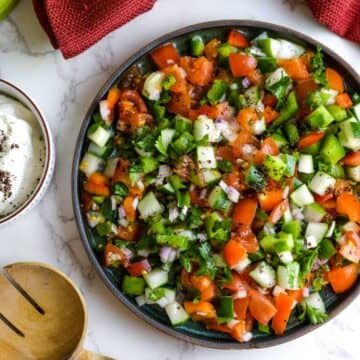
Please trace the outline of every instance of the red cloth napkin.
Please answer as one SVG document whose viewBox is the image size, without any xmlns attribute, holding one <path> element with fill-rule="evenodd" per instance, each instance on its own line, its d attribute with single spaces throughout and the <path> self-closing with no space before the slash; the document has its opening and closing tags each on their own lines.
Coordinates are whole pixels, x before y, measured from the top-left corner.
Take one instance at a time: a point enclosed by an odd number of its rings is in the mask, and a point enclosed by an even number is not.
<svg viewBox="0 0 360 360">
<path fill-rule="evenodd" d="M 60 49 L 63 54 L 64 58 L 69 58 L 79 54 L 101 39 L 107 34 L 117 28 L 126 23 L 135 17 L 151 9 L 156 0 L 33 0 L 33 5 L 36 13 L 42 26 L 47 33 L 53 46 Z"/>
<path fill-rule="evenodd" d="M 308 0 L 308 4 L 315 18 L 321 23 L 327 26 L 331 30 L 341 36 L 353 41 L 360 43 L 360 0 Z"/>
</svg>

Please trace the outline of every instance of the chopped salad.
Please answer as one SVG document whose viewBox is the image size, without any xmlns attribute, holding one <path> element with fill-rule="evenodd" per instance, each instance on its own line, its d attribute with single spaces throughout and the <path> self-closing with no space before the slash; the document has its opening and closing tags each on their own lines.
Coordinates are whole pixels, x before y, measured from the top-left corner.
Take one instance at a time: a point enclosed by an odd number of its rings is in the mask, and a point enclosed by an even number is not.
<svg viewBox="0 0 360 360">
<path fill-rule="evenodd" d="M 87 133 L 89 144 L 80 164 L 83 177 L 81 201 L 84 214 L 96 240 L 94 247 L 101 257 L 104 267 L 118 269 L 122 291 L 136 301 L 139 306 L 149 305 L 163 308 L 174 327 L 192 319 L 208 329 L 227 333 L 239 342 L 250 341 L 254 328 L 263 333 L 283 334 L 291 316 L 313 324 L 321 323 L 328 317 L 322 291 L 326 288 L 338 294 L 348 291 L 357 282 L 360 256 L 360 94 L 347 92 L 342 75 L 337 70 L 326 65 L 321 48 L 309 49 L 288 40 L 270 37 L 266 32 L 250 40 L 240 31 L 232 29 L 225 41 L 215 38 L 205 41 L 199 34 L 192 37 L 186 54 L 180 54 L 173 43 L 167 43 L 149 54 L 157 70 L 143 75 L 133 74 L 117 87 L 112 87 L 100 104 Z"/>
</svg>

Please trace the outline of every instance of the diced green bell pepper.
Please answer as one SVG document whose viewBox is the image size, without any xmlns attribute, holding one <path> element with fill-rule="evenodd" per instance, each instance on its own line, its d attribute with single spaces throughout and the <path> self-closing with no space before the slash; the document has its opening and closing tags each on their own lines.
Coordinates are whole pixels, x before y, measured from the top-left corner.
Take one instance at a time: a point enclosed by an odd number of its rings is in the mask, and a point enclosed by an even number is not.
<svg viewBox="0 0 360 360">
<path fill-rule="evenodd" d="M 323 141 L 320 153 L 321 158 L 328 162 L 332 164 L 336 164 L 339 160 L 345 156 L 345 150 L 336 136 L 332 134 L 328 134 Z"/>
<path fill-rule="evenodd" d="M 125 294 L 130 295 L 141 295 L 144 293 L 145 285 L 145 280 L 141 277 L 136 277 L 125 275 L 122 282 L 122 290 Z"/>
</svg>

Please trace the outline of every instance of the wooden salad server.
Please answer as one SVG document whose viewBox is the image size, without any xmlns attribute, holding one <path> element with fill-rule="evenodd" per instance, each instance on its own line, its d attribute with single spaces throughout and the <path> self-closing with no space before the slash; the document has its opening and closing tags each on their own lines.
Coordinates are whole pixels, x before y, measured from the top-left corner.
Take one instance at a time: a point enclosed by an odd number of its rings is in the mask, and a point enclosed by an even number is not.
<svg viewBox="0 0 360 360">
<path fill-rule="evenodd" d="M 0 360 L 68 360 L 115 360 L 83 349 L 83 345 L 86 334 L 87 322 L 87 312 L 84 300 L 80 292 L 67 276 L 48 265 L 37 263 L 15 263 L 0 270 Z"/>
</svg>

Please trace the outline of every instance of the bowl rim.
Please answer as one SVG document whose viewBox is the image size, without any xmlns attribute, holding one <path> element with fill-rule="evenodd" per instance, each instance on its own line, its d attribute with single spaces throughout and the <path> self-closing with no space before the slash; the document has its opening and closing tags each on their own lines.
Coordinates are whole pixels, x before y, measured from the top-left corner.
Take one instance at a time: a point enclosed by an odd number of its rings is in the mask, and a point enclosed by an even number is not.
<svg viewBox="0 0 360 360">
<path fill-rule="evenodd" d="M 130 301 L 113 283 L 104 271 L 88 241 L 80 205 L 78 186 L 78 166 L 87 129 L 92 114 L 99 101 L 114 82 L 118 78 L 141 58 L 155 48 L 180 36 L 186 35 L 196 31 L 228 27 L 238 27 L 258 29 L 265 29 L 282 34 L 286 37 L 290 36 L 313 46 L 320 46 L 329 57 L 344 68 L 348 73 L 350 78 L 360 87 L 360 77 L 353 67 L 342 58 L 324 44 L 301 32 L 285 26 L 263 21 L 242 19 L 228 19 L 202 22 L 177 29 L 159 37 L 142 47 L 121 64 L 103 85 L 93 100 L 83 120 L 75 147 L 72 172 L 72 199 L 75 218 L 82 242 L 89 258 L 95 267 L 96 271 L 107 287 L 117 299 L 139 318 L 164 333 L 187 342 L 209 348 L 220 349 L 255 349 L 276 346 L 293 340 L 317 329 L 335 317 L 351 303 L 360 294 L 360 283 L 359 278 L 354 286 L 334 308 L 330 311 L 328 320 L 321 324 L 315 325 L 308 324 L 303 327 L 295 327 L 279 337 L 266 337 L 255 342 L 247 342 L 241 343 L 235 342 L 207 340 L 185 334 L 168 325 L 159 322 L 141 311 L 138 306 Z"/>
<path fill-rule="evenodd" d="M 23 90 L 18 86 L 7 80 L 0 78 L 0 83 L 4 84 L 8 86 L 21 95 L 31 104 L 35 111 L 28 109 L 33 113 L 40 125 L 41 131 L 45 139 L 46 161 L 40 180 L 36 186 L 35 189 L 29 198 L 19 207 L 8 215 L 0 219 L 0 226 L 7 224 L 17 219 L 27 211 L 39 201 L 45 193 L 46 190 L 51 180 L 54 170 L 55 150 L 50 128 L 38 104 Z M 21 100 L 16 98 L 16 100 L 23 104 L 26 108 L 27 107 Z M 0 92 L 6 95 L 11 95 L 6 93 L 6 91 L 2 91 Z"/>
</svg>

